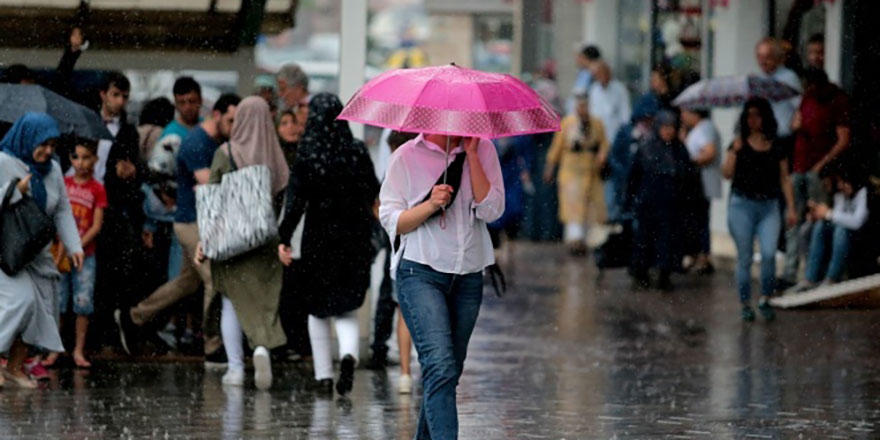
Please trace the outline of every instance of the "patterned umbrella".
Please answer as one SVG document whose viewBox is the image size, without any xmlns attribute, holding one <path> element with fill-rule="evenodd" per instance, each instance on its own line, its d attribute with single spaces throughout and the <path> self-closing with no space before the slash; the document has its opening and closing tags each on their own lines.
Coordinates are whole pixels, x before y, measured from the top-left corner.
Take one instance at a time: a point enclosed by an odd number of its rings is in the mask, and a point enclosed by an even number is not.
<svg viewBox="0 0 880 440">
<path fill-rule="evenodd" d="M 452 65 L 446 66 L 392 70 L 378 76 L 363 86 L 352 98 L 340 114 L 340 119 L 409 132 L 495 138 L 559 131 L 559 118 L 551 106 L 526 84 L 511 75 L 484 72 Z"/>
<path fill-rule="evenodd" d="M 756 75 L 732 76 L 704 79 L 692 85 L 683 91 L 672 103 L 676 106 L 692 109 L 706 109 L 714 107 L 729 107 L 741 105 L 751 98 L 756 97 L 764 98 L 771 102 L 785 100 L 798 96 L 801 92 L 789 85 L 769 77 Z"/>
</svg>

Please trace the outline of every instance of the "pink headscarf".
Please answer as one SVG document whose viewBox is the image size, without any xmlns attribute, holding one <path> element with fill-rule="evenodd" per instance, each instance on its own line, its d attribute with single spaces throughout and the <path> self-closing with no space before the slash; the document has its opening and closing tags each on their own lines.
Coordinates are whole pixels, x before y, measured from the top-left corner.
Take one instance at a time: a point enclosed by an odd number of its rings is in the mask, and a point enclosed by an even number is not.
<svg viewBox="0 0 880 440">
<path fill-rule="evenodd" d="M 242 168 L 255 165 L 264 165 L 269 168 L 272 181 L 272 190 L 275 195 L 288 186 L 289 169 L 284 155 L 279 143 L 278 138 L 268 105 L 264 98 L 256 96 L 244 98 L 237 107 L 229 141 L 232 155 L 237 167 Z"/>
</svg>

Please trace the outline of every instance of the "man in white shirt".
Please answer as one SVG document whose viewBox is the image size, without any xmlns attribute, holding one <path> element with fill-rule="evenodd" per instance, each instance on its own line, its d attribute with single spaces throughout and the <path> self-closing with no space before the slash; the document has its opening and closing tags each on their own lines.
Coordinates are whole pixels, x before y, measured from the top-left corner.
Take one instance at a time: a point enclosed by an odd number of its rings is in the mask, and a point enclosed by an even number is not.
<svg viewBox="0 0 880 440">
<path fill-rule="evenodd" d="M 629 121 L 631 114 L 630 93 L 620 81 L 613 79 L 610 67 L 603 60 L 593 64 L 592 68 L 593 80 L 589 93 L 590 114 L 599 118 L 603 123 L 606 135 L 610 139 L 614 139 L 620 127 Z"/>
<path fill-rule="evenodd" d="M 765 75 L 790 86 L 799 91 L 803 90 L 798 75 L 783 65 L 784 53 L 779 41 L 773 38 L 766 38 L 757 43 L 755 51 L 758 64 Z M 779 138 L 788 138 L 792 135 L 791 121 L 800 104 L 800 97 L 795 97 L 787 100 L 770 102 L 778 125 L 777 134 Z"/>
</svg>

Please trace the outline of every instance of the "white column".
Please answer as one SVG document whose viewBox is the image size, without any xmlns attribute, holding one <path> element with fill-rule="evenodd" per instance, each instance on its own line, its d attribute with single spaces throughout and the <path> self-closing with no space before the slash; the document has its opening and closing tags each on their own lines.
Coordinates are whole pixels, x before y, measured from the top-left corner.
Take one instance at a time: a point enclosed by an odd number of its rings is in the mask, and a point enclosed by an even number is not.
<svg viewBox="0 0 880 440">
<path fill-rule="evenodd" d="M 577 70 L 575 62 L 575 56 L 580 47 L 581 41 L 583 37 L 582 2 L 570 1 L 558 1 L 553 3 L 553 42 L 554 54 L 557 64 L 557 79 L 560 95 L 563 99 L 568 99 L 574 83 Z"/>
<path fill-rule="evenodd" d="M 754 47 L 759 40 L 767 35 L 767 17 L 768 9 L 765 0 L 738 0 L 729 2 L 728 7 L 716 7 L 710 24 L 713 28 L 713 39 L 712 70 L 714 76 L 742 75 L 760 72 L 754 54 Z M 736 124 L 741 108 L 717 109 L 713 111 L 713 120 L 721 135 L 721 150 L 726 152 L 726 148 L 732 141 Z M 726 202 L 729 185 L 725 185 L 725 199 L 713 201 L 711 220 L 711 230 L 723 237 L 728 235 L 727 221 L 727 207 Z M 716 246 L 715 250 L 724 252 L 722 247 Z"/>
<path fill-rule="evenodd" d="M 340 98 L 345 104 L 364 83 L 365 79 L 367 28 L 367 0 L 346 0 L 341 13 L 341 39 L 339 89 Z M 377 295 L 377 289 L 371 288 L 367 299 L 358 312 L 360 332 L 360 359 L 366 362 L 369 352 L 369 347 L 374 299 Z M 355 137 L 363 139 L 364 129 L 363 124 L 349 123 Z"/>
<path fill-rule="evenodd" d="M 596 45 L 600 49 L 603 58 L 613 69 L 617 67 L 619 31 L 619 3 L 614 0 L 592 0 L 583 5 L 583 39 L 585 43 Z"/>
<path fill-rule="evenodd" d="M 363 84 L 365 79 L 367 24 L 367 0 L 346 0 L 341 13 L 341 38 L 339 88 L 340 98 L 345 104 Z M 351 128 L 355 137 L 363 138 L 363 125 L 351 123 Z"/>
<path fill-rule="evenodd" d="M 843 4 L 845 0 L 838 0 L 832 3 L 826 3 L 825 44 L 825 69 L 831 81 L 839 85 L 841 81 L 841 69 L 842 65 L 843 41 L 844 26 L 843 21 Z"/>
</svg>

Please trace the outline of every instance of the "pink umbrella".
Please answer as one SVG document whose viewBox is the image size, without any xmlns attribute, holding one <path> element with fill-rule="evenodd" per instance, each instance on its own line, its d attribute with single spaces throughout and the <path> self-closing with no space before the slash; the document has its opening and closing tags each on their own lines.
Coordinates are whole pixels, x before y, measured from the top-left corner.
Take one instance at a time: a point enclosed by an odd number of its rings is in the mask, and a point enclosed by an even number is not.
<svg viewBox="0 0 880 440">
<path fill-rule="evenodd" d="M 409 132 L 494 138 L 559 131 L 559 118 L 551 106 L 524 82 L 510 75 L 484 72 L 452 65 L 394 70 L 383 73 L 366 84 L 354 95 L 338 117 L 340 119 Z"/>
</svg>

